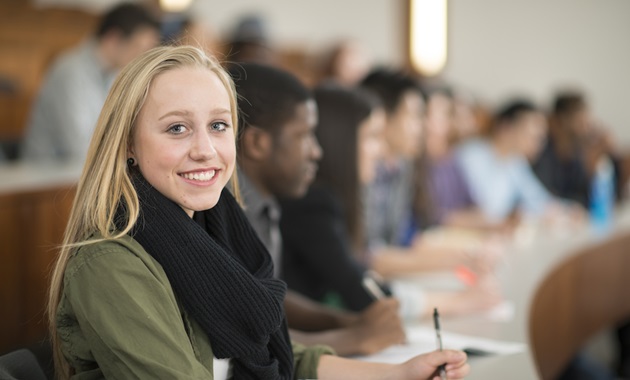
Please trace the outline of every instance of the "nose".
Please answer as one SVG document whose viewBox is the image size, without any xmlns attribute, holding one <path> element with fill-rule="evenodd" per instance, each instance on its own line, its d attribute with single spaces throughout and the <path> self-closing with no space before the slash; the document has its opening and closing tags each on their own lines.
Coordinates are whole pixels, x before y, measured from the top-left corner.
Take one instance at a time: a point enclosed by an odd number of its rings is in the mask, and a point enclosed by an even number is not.
<svg viewBox="0 0 630 380">
<path fill-rule="evenodd" d="M 322 157 L 323 155 L 323 151 L 320 144 L 315 136 L 314 135 L 312 139 L 311 150 L 311 159 L 315 161 L 319 161 Z"/>
<path fill-rule="evenodd" d="M 215 146 L 215 142 L 211 134 L 204 131 L 197 133 L 193 134 L 191 143 L 190 152 L 190 156 L 193 160 L 198 161 L 202 161 L 209 160 L 217 156 L 217 152 Z"/>
</svg>

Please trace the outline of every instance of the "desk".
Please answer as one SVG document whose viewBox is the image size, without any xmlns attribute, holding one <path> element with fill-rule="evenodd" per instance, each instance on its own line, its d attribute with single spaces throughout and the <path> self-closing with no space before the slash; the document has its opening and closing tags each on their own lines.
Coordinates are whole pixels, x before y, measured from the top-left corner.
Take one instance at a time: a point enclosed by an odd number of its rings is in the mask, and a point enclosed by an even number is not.
<svg viewBox="0 0 630 380">
<path fill-rule="evenodd" d="M 539 232 L 531 242 L 511 249 L 499 274 L 506 299 L 515 302 L 515 317 L 508 322 L 493 322 L 481 316 L 442 318 L 442 328 L 446 331 L 501 340 L 528 343 L 530 350 L 515 355 L 480 358 L 471 358 L 472 372 L 468 379 L 522 379 L 551 378 L 586 340 L 601 329 L 630 316 L 630 298 L 625 290 L 630 284 L 630 232 L 630 205 L 619 211 L 618 218 L 610 235 L 602 238 L 587 229 L 569 235 Z M 46 275 L 57 251 L 53 248 L 60 243 L 74 193 L 74 187 L 80 173 L 80 166 L 37 166 L 17 164 L 0 167 L 0 306 L 0 352 L 30 343 L 45 333 L 45 325 L 42 318 L 48 280 Z"/>
<path fill-rule="evenodd" d="M 619 209 L 613 229 L 605 236 L 600 236 L 587 227 L 569 234 L 537 231 L 529 243 L 515 246 L 509 250 L 505 261 L 499 270 L 499 276 L 506 299 L 514 302 L 515 314 L 512 320 L 505 322 L 495 322 L 481 316 L 443 318 L 441 328 L 445 331 L 500 340 L 526 343 L 530 349 L 517 355 L 471 358 L 472 373 L 467 379 L 509 379 L 514 380 L 553 379 L 578 349 L 598 332 L 630 317 L 630 297 L 627 290 L 630 286 L 630 206 Z"/>
<path fill-rule="evenodd" d="M 21 163 L 0 166 L 0 354 L 15 348 L 30 344 L 42 338 L 47 331 L 43 313 L 47 297 L 48 277 L 49 270 L 57 252 L 56 248 L 62 241 L 63 234 L 74 196 L 74 190 L 81 168 L 75 165 L 55 165 L 39 166 Z"/>
</svg>

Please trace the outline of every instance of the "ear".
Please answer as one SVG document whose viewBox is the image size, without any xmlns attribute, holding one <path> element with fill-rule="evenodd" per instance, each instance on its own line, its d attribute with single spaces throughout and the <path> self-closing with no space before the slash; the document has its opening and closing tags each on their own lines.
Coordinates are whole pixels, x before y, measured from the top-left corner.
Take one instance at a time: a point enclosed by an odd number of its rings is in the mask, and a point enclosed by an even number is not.
<svg viewBox="0 0 630 380">
<path fill-rule="evenodd" d="M 248 126 L 243 132 L 241 136 L 241 153 L 243 157 L 255 161 L 264 161 L 270 156 L 273 146 L 273 139 L 269 132 L 254 126 Z"/>
<path fill-rule="evenodd" d="M 135 157 L 135 153 L 133 141 L 129 141 L 127 149 L 127 156 L 130 157 Z"/>
</svg>

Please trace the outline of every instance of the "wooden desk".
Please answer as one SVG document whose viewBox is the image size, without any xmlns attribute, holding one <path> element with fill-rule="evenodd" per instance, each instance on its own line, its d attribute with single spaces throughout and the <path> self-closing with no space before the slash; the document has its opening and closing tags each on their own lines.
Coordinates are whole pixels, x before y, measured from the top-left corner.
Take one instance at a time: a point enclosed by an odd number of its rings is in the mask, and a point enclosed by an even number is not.
<svg viewBox="0 0 630 380">
<path fill-rule="evenodd" d="M 515 305 L 515 317 L 508 322 L 493 322 L 482 316 L 443 318 L 443 330 L 494 339 L 527 343 L 530 348 L 527 352 L 515 355 L 471 359 L 472 373 L 467 379 L 510 379 L 514 380 L 549 379 L 555 378 L 576 352 L 593 336 L 604 329 L 609 328 L 630 317 L 630 298 L 627 290 L 630 286 L 630 208 L 627 204 L 618 214 L 613 230 L 606 236 L 599 236 L 589 228 L 567 234 L 537 231 L 529 243 L 514 247 L 509 253 L 499 273 L 506 299 L 513 301 Z"/>
<path fill-rule="evenodd" d="M 602 330 L 628 320 L 630 315 L 630 233 L 625 232 L 593 246 L 579 251 L 576 255 L 569 257 L 549 273 L 536 292 L 530 312 L 530 343 L 542 379 L 554 379 L 574 354 L 595 334 Z"/>
<path fill-rule="evenodd" d="M 41 167 L 24 164 L 0 166 L 0 354 L 9 350 L 31 344 L 45 336 L 47 330 L 43 312 L 46 304 L 49 272 L 51 264 L 56 256 L 56 247 L 60 244 L 74 196 L 74 186 L 79 173 L 79 168 L 75 166 L 51 166 Z"/>
</svg>

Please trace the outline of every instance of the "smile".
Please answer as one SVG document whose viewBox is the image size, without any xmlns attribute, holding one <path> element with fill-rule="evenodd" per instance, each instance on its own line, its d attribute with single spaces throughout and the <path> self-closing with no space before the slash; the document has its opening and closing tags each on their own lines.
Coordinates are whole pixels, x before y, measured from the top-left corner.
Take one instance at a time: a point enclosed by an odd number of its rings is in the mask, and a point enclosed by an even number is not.
<svg viewBox="0 0 630 380">
<path fill-rule="evenodd" d="M 184 173 L 178 174 L 182 177 L 188 180 L 199 181 L 209 181 L 213 179 L 216 173 L 216 170 L 211 170 L 207 171 L 191 173 Z"/>
</svg>

